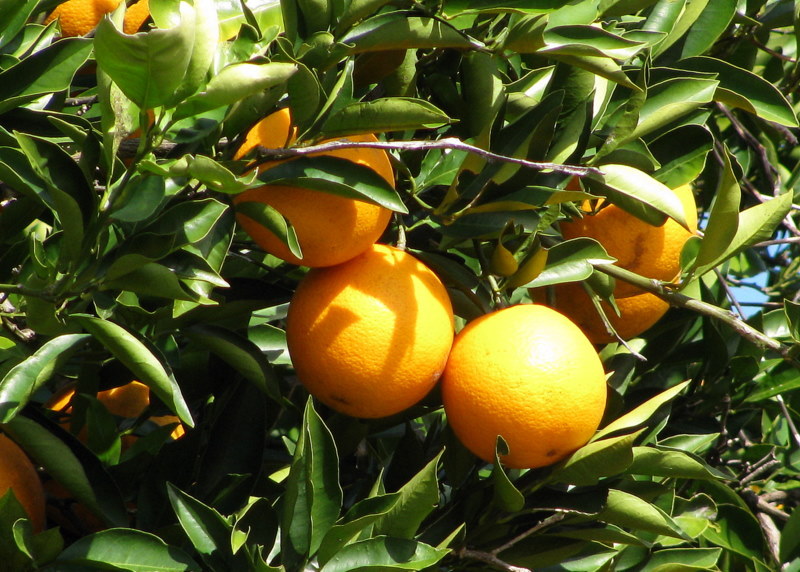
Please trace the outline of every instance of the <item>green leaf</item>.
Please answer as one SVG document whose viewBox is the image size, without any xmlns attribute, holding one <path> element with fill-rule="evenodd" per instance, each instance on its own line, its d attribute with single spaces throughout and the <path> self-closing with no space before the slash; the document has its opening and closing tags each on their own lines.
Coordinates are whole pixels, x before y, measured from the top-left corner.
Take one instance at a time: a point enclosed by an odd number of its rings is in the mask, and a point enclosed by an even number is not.
<svg viewBox="0 0 800 572">
<path fill-rule="evenodd" d="M 428 17 L 407 16 L 399 12 L 390 12 L 367 19 L 350 30 L 340 41 L 345 44 L 349 44 L 353 53 L 358 53 L 375 50 L 415 49 L 428 48 L 472 48 L 481 45 L 441 20 Z"/>
<path fill-rule="evenodd" d="M 741 192 L 729 155 L 726 151 L 723 155 L 722 173 L 714 195 L 714 199 L 694 266 L 700 268 L 711 265 L 715 266 L 721 255 L 726 251 L 737 232 L 739 223 L 739 209 L 741 197 Z"/>
<path fill-rule="evenodd" d="M 657 572 L 701 570 L 712 570 L 717 569 L 717 565 L 722 554 L 722 548 L 671 548 L 654 551 L 645 566 L 641 568 L 641 572 Z"/>
<path fill-rule="evenodd" d="M 379 495 L 363 499 L 354 504 L 340 520 L 330 529 L 323 539 L 316 557 L 322 567 L 339 552 L 341 548 L 348 544 L 363 531 L 388 513 L 397 503 L 401 496 L 399 492 L 389 494 Z"/>
<path fill-rule="evenodd" d="M 204 90 L 192 96 L 178 105 L 172 119 L 178 120 L 205 112 L 218 107 L 229 105 L 264 90 L 286 83 L 297 70 L 297 66 L 293 64 L 276 62 L 264 64 L 256 64 L 244 62 L 237 62 L 225 67 L 217 74 L 213 76 Z"/>
<path fill-rule="evenodd" d="M 682 539 L 689 540 L 674 521 L 658 507 L 634 495 L 624 491 L 613 489 L 608 494 L 606 505 L 597 516 L 598 520 L 636 531 L 644 531 Z"/>
<path fill-rule="evenodd" d="M 702 536 L 704 540 L 751 559 L 760 559 L 764 554 L 764 538 L 759 524 L 755 516 L 749 511 L 738 506 L 722 504 L 718 507 L 717 517 L 712 525 L 706 529 Z"/>
<path fill-rule="evenodd" d="M 56 561 L 57 565 L 68 564 L 91 566 L 113 566 L 115 570 L 127 570 L 133 572 L 176 572 L 201 570 L 200 566 L 179 548 L 168 545 L 158 537 L 146 532 L 130 529 L 110 529 L 81 538 L 65 549 Z"/>
<path fill-rule="evenodd" d="M 784 299 L 784 310 L 792 339 L 797 343 L 800 343 L 800 304 L 787 299 Z"/>
<path fill-rule="evenodd" d="M 48 340 L 30 356 L 15 366 L 5 375 L 0 383 L 0 423 L 6 423 L 10 421 L 26 406 L 30 399 L 51 377 L 54 373 L 60 370 L 79 349 L 85 345 L 90 336 L 83 334 L 65 334 Z"/>
<path fill-rule="evenodd" d="M 500 455 L 507 455 L 509 451 L 508 445 L 502 437 L 498 435 L 495 453 L 495 459 L 491 477 L 493 484 L 493 503 L 506 512 L 519 512 L 524 508 L 525 502 L 525 496 L 513 485 L 500 460 Z"/>
<path fill-rule="evenodd" d="M 790 211 L 792 204 L 792 192 L 787 192 L 779 196 L 747 209 L 739 214 L 738 228 L 735 234 L 730 240 L 724 251 L 718 254 L 716 258 L 701 266 L 697 266 L 691 269 L 696 276 L 701 276 L 748 247 L 763 240 L 768 240 L 777 227 Z"/>
<path fill-rule="evenodd" d="M 251 201 L 243 200 L 236 203 L 236 208 L 237 214 L 243 215 L 251 219 L 255 222 L 265 227 L 283 242 L 296 257 L 302 259 L 303 255 L 295 229 L 287 219 L 278 211 L 269 205 L 259 201 Z"/>
<path fill-rule="evenodd" d="M 76 71 L 87 61 L 92 50 L 92 40 L 80 38 L 71 38 L 56 42 L 24 58 L 18 63 L 0 71 L 0 115 L 32 101 L 43 95 L 60 92 L 68 88 Z"/>
<path fill-rule="evenodd" d="M 796 510 L 792 510 L 788 519 L 784 525 L 781 536 L 779 549 L 781 561 L 787 562 L 800 557 L 800 511 Z"/>
<path fill-rule="evenodd" d="M 260 172 L 258 178 L 261 184 L 286 185 L 317 190 L 378 205 L 403 214 L 409 212 L 397 192 L 385 179 L 371 168 L 340 157 L 328 156 L 315 156 L 313 157 L 302 157 L 281 163 Z"/>
<path fill-rule="evenodd" d="M 592 275 L 594 264 L 610 264 L 617 260 L 607 254 L 602 246 L 596 241 L 586 238 L 577 238 L 562 242 L 552 247 L 548 252 L 546 267 L 535 279 L 524 286 L 529 287 L 542 287 L 567 282 L 584 280 Z"/>
<path fill-rule="evenodd" d="M 285 483 L 286 492 L 283 498 L 281 541 L 284 565 L 291 570 L 305 561 L 318 550 L 324 538 L 339 517 L 343 495 L 339 482 L 338 453 L 331 433 L 315 410 L 310 397 L 306 405 L 300 437 L 296 445 L 289 475 Z"/>
<path fill-rule="evenodd" d="M 437 474 L 439 461 L 443 451 L 440 451 L 438 455 L 433 459 L 398 491 L 400 497 L 392 509 L 375 524 L 375 534 L 384 534 L 391 537 L 411 539 L 418 533 L 419 527 L 423 521 L 434 509 L 439 501 L 439 490 Z"/>
<path fill-rule="evenodd" d="M 422 570 L 433 566 L 449 553 L 449 549 L 439 549 L 417 541 L 406 539 L 380 536 L 361 541 L 345 546 L 322 568 L 321 572 L 352 572 L 360 570 L 366 571 L 389 570 Z"/>
<path fill-rule="evenodd" d="M 106 473 L 96 456 L 81 446 L 85 458 L 79 459 L 72 449 L 47 428 L 32 420 L 18 415 L 3 427 L 37 464 L 42 466 L 53 479 L 66 488 L 75 499 L 108 524 L 114 526 L 128 526 L 128 516 L 121 496 L 110 476 Z"/>
<path fill-rule="evenodd" d="M 183 331 L 189 338 L 201 344 L 223 360 L 275 401 L 280 401 L 281 397 L 278 385 L 278 379 L 271 366 L 258 346 L 246 338 L 224 328 L 210 324 L 197 324 Z"/>
<path fill-rule="evenodd" d="M 210 67 L 216 48 L 218 30 L 216 12 L 210 0 L 195 0 L 194 7 L 184 2 L 180 4 L 180 22 L 172 27 L 154 29 L 145 34 L 126 35 L 117 29 L 109 18 L 103 19 L 95 30 L 94 48 L 98 64 L 119 87 L 126 96 L 142 109 L 164 106 L 171 107 L 199 89 Z"/>
<path fill-rule="evenodd" d="M 646 423 L 662 406 L 671 401 L 682 391 L 689 385 L 690 381 L 686 381 L 673 386 L 645 402 L 626 414 L 611 422 L 595 434 L 591 441 L 596 441 L 618 432 L 631 430 L 639 427 Z"/>
<path fill-rule="evenodd" d="M 371 101 L 351 103 L 331 114 L 325 121 L 320 129 L 321 134 L 327 138 L 331 138 L 364 133 L 379 133 L 441 127 L 453 121 L 447 114 L 429 102 L 417 98 L 393 97 L 391 98 L 379 98 Z"/>
<path fill-rule="evenodd" d="M 209 567 L 219 569 L 232 564 L 232 557 L 230 539 L 233 526 L 215 510 L 177 488 L 171 483 L 167 483 L 167 490 L 170 502 L 181 526 L 192 544 L 193 548 L 198 552 Z"/>
<path fill-rule="evenodd" d="M 618 164 L 604 164 L 599 167 L 603 174 L 599 176 L 591 174 L 585 180 L 593 193 L 607 196 L 611 202 L 638 218 L 656 226 L 663 224 L 667 216 L 687 227 L 683 206 L 678 196 L 662 183 L 636 168 Z"/>
<path fill-rule="evenodd" d="M 709 51 L 714 44 L 727 29 L 736 14 L 737 6 L 737 0 L 715 0 L 709 2 L 699 17 L 691 27 L 685 37 L 681 52 L 681 60 L 694 56 L 699 56 Z"/>
<path fill-rule="evenodd" d="M 638 125 L 631 135 L 630 138 L 641 138 L 676 121 L 683 119 L 698 108 L 713 101 L 720 82 L 713 79 L 693 78 L 673 78 L 648 87 L 647 98 L 640 109 Z"/>
<path fill-rule="evenodd" d="M 631 434 L 593 441 L 579 449 L 559 465 L 549 478 L 552 482 L 566 483 L 578 486 L 587 486 L 596 484 L 600 478 L 617 475 L 626 471 L 634 460 L 633 449 L 633 444 L 642 431 Z"/>
<path fill-rule="evenodd" d="M 697 479 L 730 479 L 730 476 L 710 466 L 697 457 L 681 451 L 652 447 L 634 447 L 632 464 L 626 469 L 629 474 L 676 478 Z"/>
<path fill-rule="evenodd" d="M 130 332 L 118 324 L 88 315 L 73 315 L 74 319 L 89 333 L 102 344 L 117 359 L 135 375 L 138 380 L 145 384 L 189 426 L 194 428 L 194 422 L 187 405 L 175 380 L 162 363 L 146 345 Z"/>
<path fill-rule="evenodd" d="M 797 118 L 792 106 L 778 89 L 761 76 L 725 61 L 705 56 L 699 56 L 682 60 L 679 64 L 680 68 L 692 71 L 717 74 L 716 79 L 719 83 L 715 99 L 729 106 L 739 108 L 754 114 L 766 120 L 775 122 L 790 127 L 798 127 Z"/>
</svg>

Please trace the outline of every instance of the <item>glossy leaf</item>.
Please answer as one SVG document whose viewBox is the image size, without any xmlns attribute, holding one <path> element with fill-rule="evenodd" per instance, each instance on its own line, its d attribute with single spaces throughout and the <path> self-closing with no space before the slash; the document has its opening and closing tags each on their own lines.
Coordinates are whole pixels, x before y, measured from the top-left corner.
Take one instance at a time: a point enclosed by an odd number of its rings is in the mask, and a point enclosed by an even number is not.
<svg viewBox="0 0 800 572">
<path fill-rule="evenodd" d="M 0 382 L 0 423 L 6 423 L 10 421 L 23 409 L 34 394 L 80 349 L 85 346 L 90 336 L 86 334 L 66 334 L 52 338 L 35 351 L 32 355 L 12 368 Z"/>
<path fill-rule="evenodd" d="M 309 397 L 304 414 L 302 430 L 295 449 L 290 472 L 286 482 L 286 493 L 283 498 L 281 544 L 284 557 L 283 561 L 286 566 L 305 561 L 320 548 L 323 540 L 338 519 L 342 503 L 342 490 L 339 484 L 338 457 L 336 447 L 330 432 L 316 412 Z"/>
<path fill-rule="evenodd" d="M 347 545 L 322 568 L 322 572 L 344 572 L 350 570 L 366 569 L 379 567 L 383 570 L 422 570 L 434 565 L 442 559 L 450 550 L 444 549 L 438 549 L 417 541 L 399 538 L 383 537 L 375 537 Z"/>
<path fill-rule="evenodd" d="M 261 172 L 257 178 L 263 184 L 295 186 L 317 190 L 371 203 L 399 212 L 408 212 L 399 196 L 392 186 L 372 169 L 342 158 L 325 156 L 319 157 L 302 157 L 282 163 Z"/>
<path fill-rule="evenodd" d="M 121 326 L 110 321 L 86 315 L 81 315 L 74 318 L 78 323 L 136 376 L 138 380 L 145 384 L 180 417 L 183 422 L 192 427 L 194 423 L 192 416 L 175 380 L 155 354 L 137 337 Z"/>
<path fill-rule="evenodd" d="M 129 529 L 109 529 L 83 538 L 70 545 L 59 557 L 56 563 L 60 565 L 109 566 L 134 572 L 145 572 L 155 570 L 166 572 L 199 571 L 200 566 L 184 552 L 178 548 L 167 544 L 157 536 L 146 532 Z"/>
<path fill-rule="evenodd" d="M 611 489 L 608 495 L 605 508 L 597 516 L 599 520 L 625 528 L 656 533 L 671 537 L 686 539 L 685 535 L 669 516 L 656 506 L 632 494 L 619 490 Z"/>
<path fill-rule="evenodd" d="M 437 128 L 452 122 L 446 114 L 435 106 L 421 99 L 394 97 L 390 98 L 381 98 L 365 102 L 357 102 L 345 106 L 328 117 L 321 127 L 321 132 L 327 137 L 331 138 L 364 133 L 377 133 L 428 128 Z"/>
<path fill-rule="evenodd" d="M 607 264 L 617 261 L 608 255 L 599 243 L 590 239 L 578 238 L 559 243 L 547 251 L 547 264 L 540 274 L 532 281 L 523 286 L 530 287 L 541 287 L 566 282 L 583 280 L 592 275 L 594 264 Z"/>
<path fill-rule="evenodd" d="M 593 441 L 577 450 L 564 461 L 560 465 L 550 478 L 555 482 L 567 483 L 578 486 L 592 485 L 597 483 L 602 477 L 612 476 L 623 473 L 629 468 L 634 459 L 633 450 L 633 444 L 642 431 L 631 434 Z"/>
<path fill-rule="evenodd" d="M 195 549 L 210 567 L 219 567 L 230 563 L 230 538 L 232 527 L 218 512 L 182 491 L 170 483 L 166 483 L 170 501 L 180 524 Z"/>
<path fill-rule="evenodd" d="M 357 53 L 374 50 L 425 48 L 469 48 L 478 44 L 442 21 L 427 17 L 406 16 L 398 11 L 374 16 L 354 27 L 342 38 L 341 42 L 352 46 L 353 52 Z"/>
</svg>

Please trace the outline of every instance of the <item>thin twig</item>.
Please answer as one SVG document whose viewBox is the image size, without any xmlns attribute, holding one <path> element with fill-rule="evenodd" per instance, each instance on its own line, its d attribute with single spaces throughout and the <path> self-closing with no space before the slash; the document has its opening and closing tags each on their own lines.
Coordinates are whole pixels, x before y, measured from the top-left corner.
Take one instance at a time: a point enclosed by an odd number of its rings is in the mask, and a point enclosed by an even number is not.
<svg viewBox="0 0 800 572">
<path fill-rule="evenodd" d="M 648 279 L 616 266 L 607 264 L 601 264 L 594 267 L 598 270 L 608 275 L 631 284 L 641 289 L 652 293 L 665 300 L 673 306 L 687 309 L 720 321 L 732 328 L 737 334 L 760 347 L 775 351 L 787 361 L 800 368 L 800 364 L 793 355 L 792 348 L 754 328 L 729 311 L 716 306 L 688 296 L 675 290 L 666 283 Z"/>
<path fill-rule="evenodd" d="M 306 155 L 343 149 L 361 147 L 388 150 L 413 151 L 440 150 L 452 150 L 468 152 L 479 156 L 490 162 L 503 162 L 515 164 L 535 170 L 551 170 L 577 176 L 584 176 L 590 174 L 602 174 L 602 170 L 591 167 L 545 162 L 536 162 L 497 154 L 466 143 L 456 138 L 450 137 L 432 141 L 424 140 L 415 140 L 384 142 L 369 142 L 351 141 L 343 139 L 305 147 L 285 148 L 270 148 L 258 147 L 256 155 L 259 160 L 271 160 L 289 157 Z"/>
<path fill-rule="evenodd" d="M 514 566 L 502 560 L 492 553 L 467 549 L 465 548 L 456 551 L 456 555 L 461 558 L 479 561 L 505 571 L 508 572 L 532 572 L 529 568 Z"/>
<path fill-rule="evenodd" d="M 717 276 L 718 280 L 722 287 L 728 299 L 731 303 L 736 308 L 739 318 L 743 318 L 745 314 L 743 309 L 730 287 L 725 277 L 719 269 L 714 269 L 714 271 Z"/>
<path fill-rule="evenodd" d="M 779 405 L 781 409 L 788 426 L 791 434 L 796 446 L 800 448 L 800 433 L 792 418 L 790 413 L 782 396 L 783 395 L 777 394 L 775 398 Z"/>
</svg>

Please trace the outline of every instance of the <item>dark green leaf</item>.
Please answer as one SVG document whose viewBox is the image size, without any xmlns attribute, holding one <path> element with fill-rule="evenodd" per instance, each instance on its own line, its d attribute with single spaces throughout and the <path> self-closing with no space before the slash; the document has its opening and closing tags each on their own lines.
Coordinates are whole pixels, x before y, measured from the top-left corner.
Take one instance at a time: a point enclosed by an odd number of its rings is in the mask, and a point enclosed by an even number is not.
<svg viewBox="0 0 800 572">
<path fill-rule="evenodd" d="M 8 372 L 0 383 L 0 423 L 6 423 L 10 421 L 23 409 L 30 399 L 74 354 L 78 350 L 85 345 L 90 337 L 86 334 L 66 334 L 54 338 L 46 342 L 29 357 L 14 367 Z"/>
<path fill-rule="evenodd" d="M 109 529 L 80 539 L 71 545 L 59 556 L 57 563 L 93 566 L 100 565 L 113 566 L 115 570 L 128 570 L 132 572 L 151 572 L 156 570 L 163 572 L 198 571 L 202 569 L 185 552 L 173 546 L 168 545 L 158 537 L 150 533 L 129 529 Z"/>
<path fill-rule="evenodd" d="M 639 497 L 624 491 L 611 489 L 608 495 L 606 506 L 596 517 L 600 520 L 636 531 L 645 531 L 688 540 L 686 536 L 675 522 L 657 506 L 646 501 Z"/>
<path fill-rule="evenodd" d="M 448 553 L 450 549 L 438 549 L 417 541 L 398 538 L 384 537 L 380 536 L 368 539 L 345 546 L 323 567 L 321 572 L 339 572 L 365 570 L 423 570 L 436 564 Z"/>
<path fill-rule="evenodd" d="M 443 111 L 430 103 L 420 99 L 399 97 L 381 98 L 365 102 L 358 102 L 347 105 L 333 113 L 326 119 L 320 130 L 323 135 L 330 138 L 363 133 L 379 133 L 440 127 L 453 121 Z"/>
<path fill-rule="evenodd" d="M 611 422 L 596 433 L 592 440 L 598 440 L 619 432 L 634 429 L 644 424 L 664 405 L 673 399 L 690 384 L 689 380 L 674 386 L 666 390 L 645 402 L 626 414 Z"/>
<path fill-rule="evenodd" d="M 351 29 L 340 41 L 351 46 L 354 53 L 376 50 L 430 48 L 469 48 L 478 46 L 479 44 L 442 21 L 434 18 L 413 16 L 406 16 L 398 11 L 379 15 L 368 19 Z"/>
<path fill-rule="evenodd" d="M 143 383 L 149 386 L 162 401 L 170 406 L 173 411 L 191 428 L 195 425 L 188 407 L 174 378 L 149 348 L 138 338 L 121 326 L 110 321 L 86 315 L 75 315 L 75 320 L 104 346 Z"/>
<path fill-rule="evenodd" d="M 538 277 L 524 286 L 529 287 L 541 287 L 566 282 L 584 280 L 593 274 L 593 264 L 603 264 L 612 263 L 617 260 L 608 255 L 600 244 L 593 240 L 584 238 L 577 238 L 560 243 L 549 249 L 546 267 Z"/>
<path fill-rule="evenodd" d="M 230 564 L 231 553 L 230 538 L 233 527 L 218 512 L 182 491 L 170 483 L 166 483 L 170 502 L 178 518 L 180 524 L 195 549 L 210 567 L 217 568 Z"/>
<path fill-rule="evenodd" d="M 260 172 L 258 178 L 261 183 L 294 186 L 317 190 L 371 203 L 402 213 L 409 212 L 393 186 L 371 168 L 340 157 L 326 156 L 316 156 L 314 157 L 300 157 L 280 164 Z"/>
<path fill-rule="evenodd" d="M 594 441 L 579 449 L 564 461 L 558 467 L 549 478 L 553 481 L 572 484 L 578 486 L 586 486 L 596 484 L 600 478 L 617 475 L 626 471 L 634 460 L 633 449 L 633 444 L 642 432 L 641 431 L 631 434 Z"/>
<path fill-rule="evenodd" d="M 185 331 L 188 337 L 200 343 L 226 362 L 243 376 L 276 401 L 280 401 L 280 393 L 278 385 L 278 380 L 269 363 L 259 347 L 249 340 L 229 330 L 209 324 L 199 324 L 193 326 Z"/>
</svg>

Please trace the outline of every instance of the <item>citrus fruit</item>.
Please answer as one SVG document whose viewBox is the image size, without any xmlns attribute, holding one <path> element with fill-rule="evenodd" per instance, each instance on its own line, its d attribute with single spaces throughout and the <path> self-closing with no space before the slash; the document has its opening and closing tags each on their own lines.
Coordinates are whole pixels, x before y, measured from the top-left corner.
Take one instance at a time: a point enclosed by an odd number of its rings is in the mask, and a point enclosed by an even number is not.
<svg viewBox="0 0 800 572">
<path fill-rule="evenodd" d="M 608 204 L 593 215 L 588 215 L 572 221 L 561 221 L 560 226 L 563 237 L 569 239 L 580 237 L 588 237 L 597 240 L 611 256 L 617 259 L 617 266 L 646 277 L 668 282 L 676 279 L 680 272 L 680 256 L 683 245 L 694 234 L 669 217 L 662 226 L 653 226 L 630 214 L 615 205 Z M 697 227 L 697 216 L 695 200 L 690 185 L 684 185 L 673 190 L 683 204 L 685 217 L 690 228 L 694 231 Z M 618 280 L 614 297 L 621 298 L 639 293 L 635 287 Z"/>
<path fill-rule="evenodd" d="M 346 261 L 367 249 L 379 239 L 389 223 L 392 211 L 367 202 L 302 187 L 275 185 L 266 185 L 240 193 L 234 199 L 235 206 L 245 202 L 257 202 L 269 205 L 281 213 L 294 227 L 303 256 L 299 258 L 271 231 L 241 212 L 237 212 L 237 220 L 249 236 L 265 251 L 287 262 L 311 267 L 332 266 Z M 265 118 L 249 131 L 244 143 L 234 157 L 239 159 L 255 147 L 280 148 L 292 143 L 295 135 L 288 110 L 284 109 Z M 324 155 L 343 158 L 371 168 L 384 178 L 389 184 L 394 185 L 394 176 L 388 156 L 382 149 L 350 148 L 323 153 Z M 371 142 L 378 141 L 373 134 L 347 136 L 350 141 Z M 258 167 L 261 169 L 276 165 L 284 161 L 274 161 Z"/>
<path fill-rule="evenodd" d="M 494 462 L 497 437 L 502 436 L 508 446 L 508 454 L 500 455 L 501 463 L 512 468 L 537 468 L 557 462 L 587 443 L 598 427 L 604 412 L 606 400 L 606 386 L 603 366 L 592 344 L 574 323 L 557 311 L 542 305 L 522 304 L 486 314 L 468 323 L 456 336 L 441 382 L 442 397 L 448 422 L 461 442 L 476 455 L 487 462 Z"/>
<path fill-rule="evenodd" d="M 15 496 L 28 515 L 34 530 L 38 532 L 45 528 L 45 496 L 41 482 L 34 466 L 21 448 L 4 434 L 0 434 L 0 497 L 6 494 L 9 489 L 13 490 Z"/>
<path fill-rule="evenodd" d="M 624 340 L 634 338 L 649 329 L 662 318 L 669 308 L 669 304 L 658 296 L 641 290 L 640 293 L 620 298 L 614 298 L 620 313 L 618 316 L 612 306 L 605 300 L 601 301 L 601 305 L 607 317 L 619 336 Z M 553 287 L 552 307 L 561 312 L 577 324 L 593 344 L 602 344 L 617 341 L 607 330 L 587 291 L 577 282 L 558 284 Z M 531 294 L 537 297 L 537 301 L 545 302 L 544 287 Z"/>
<path fill-rule="evenodd" d="M 43 23 L 47 24 L 58 18 L 62 37 L 68 37 L 83 36 L 94 30 L 105 14 L 112 12 L 119 6 L 121 0 L 68 0 L 55 8 L 47 17 Z M 141 0 L 127 8 L 124 23 L 124 32 L 128 34 L 135 33 L 142 25 L 149 15 L 149 0 Z"/>
<path fill-rule="evenodd" d="M 446 289 L 435 274 L 424 264 L 407 252 L 390 246 L 375 244 L 359 255 L 340 265 L 310 270 L 300 283 L 289 305 L 286 330 L 289 352 L 298 378 L 312 395 L 335 410 L 354 417 L 379 418 L 400 412 L 417 403 L 434 387 L 444 368 L 454 335 L 453 311 Z"/>
<path fill-rule="evenodd" d="M 96 398 L 105 406 L 109 413 L 118 417 L 129 419 L 136 419 L 150 406 L 150 390 L 146 385 L 138 381 L 133 381 L 124 385 L 98 392 Z M 45 403 L 45 407 L 54 411 L 69 415 L 72 411 L 71 403 L 76 391 L 74 385 L 69 385 L 54 395 Z M 185 434 L 185 430 L 177 416 L 171 415 L 149 417 L 149 420 L 161 426 L 177 423 L 171 434 L 172 439 L 177 439 Z M 122 440 L 122 450 L 129 448 L 137 438 L 133 435 L 123 435 Z M 85 442 L 88 434 L 85 426 L 78 435 Z M 64 423 L 64 427 L 69 431 L 69 421 Z"/>
</svg>

